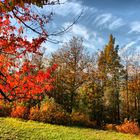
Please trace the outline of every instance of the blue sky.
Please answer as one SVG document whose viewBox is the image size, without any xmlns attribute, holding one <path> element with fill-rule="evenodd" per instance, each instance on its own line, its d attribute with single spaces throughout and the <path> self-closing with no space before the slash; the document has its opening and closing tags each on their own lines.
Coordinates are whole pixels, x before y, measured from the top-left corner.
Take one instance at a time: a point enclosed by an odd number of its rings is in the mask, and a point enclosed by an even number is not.
<svg viewBox="0 0 140 140">
<path fill-rule="evenodd" d="M 71 24 L 75 17 L 76 18 L 80 13 L 82 9 L 84 11 L 82 16 L 78 22 L 78 23 L 73 26 L 69 32 L 61 36 L 57 37 L 54 38 L 56 39 L 65 42 L 67 41 L 74 35 L 78 36 L 83 38 L 84 42 L 84 44 L 88 49 L 91 52 L 97 51 L 99 49 L 101 50 L 105 45 L 108 41 L 109 35 L 113 34 L 116 39 L 116 44 L 120 45 L 121 52 L 125 52 L 128 48 L 133 48 L 137 49 L 137 52 L 140 51 L 140 0 L 60 0 L 60 2 L 64 3 L 64 4 L 53 6 L 44 6 L 43 9 L 39 9 L 39 11 L 43 13 L 48 13 L 51 9 L 55 14 L 53 20 L 49 23 L 48 30 L 51 32 L 58 30 L 60 30 L 64 27 L 66 27 Z M 49 53 L 54 51 L 62 45 L 61 43 L 56 45 L 49 42 L 43 45 L 47 47 L 47 52 Z"/>
</svg>

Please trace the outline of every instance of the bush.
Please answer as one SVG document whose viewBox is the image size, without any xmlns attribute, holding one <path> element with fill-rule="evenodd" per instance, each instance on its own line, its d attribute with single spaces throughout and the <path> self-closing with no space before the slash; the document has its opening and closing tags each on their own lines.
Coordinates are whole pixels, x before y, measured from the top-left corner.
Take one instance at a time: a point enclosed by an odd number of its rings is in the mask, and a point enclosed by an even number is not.
<svg viewBox="0 0 140 140">
<path fill-rule="evenodd" d="M 116 130 L 119 132 L 126 133 L 135 134 L 139 134 L 140 132 L 140 130 L 137 122 L 133 121 L 131 121 L 125 120 L 123 124 L 119 125 L 116 126 Z"/>
<path fill-rule="evenodd" d="M 95 128 L 96 126 L 96 121 L 90 121 L 89 117 L 86 115 L 82 113 L 78 112 L 75 112 L 71 114 L 71 121 L 72 125 L 85 126 Z"/>
<path fill-rule="evenodd" d="M 34 107 L 30 109 L 30 113 L 28 118 L 29 120 L 40 121 L 41 111 L 38 109 L 40 108 Z"/>
<path fill-rule="evenodd" d="M 56 113 L 53 117 L 53 123 L 58 124 L 66 125 L 70 125 L 70 115 L 64 111 L 60 111 L 62 112 L 56 112 Z"/>
<path fill-rule="evenodd" d="M 28 117 L 28 112 L 29 114 L 28 109 L 28 108 L 24 106 L 16 106 L 16 107 L 12 109 L 11 116 L 11 117 L 20 118 L 27 119 Z"/>
<path fill-rule="evenodd" d="M 58 124 L 68 125 L 70 122 L 70 118 L 69 114 L 64 111 L 62 107 L 54 102 L 48 102 L 44 104 L 43 104 L 40 109 L 36 107 L 31 109 L 30 112 L 29 119 L 32 120 L 43 122 L 47 123 Z"/>
</svg>

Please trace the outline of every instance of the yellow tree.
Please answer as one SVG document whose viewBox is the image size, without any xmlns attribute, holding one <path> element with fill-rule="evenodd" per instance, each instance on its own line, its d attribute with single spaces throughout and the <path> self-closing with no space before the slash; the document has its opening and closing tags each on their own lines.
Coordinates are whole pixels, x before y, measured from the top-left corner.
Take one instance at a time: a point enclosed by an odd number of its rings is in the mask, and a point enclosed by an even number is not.
<svg viewBox="0 0 140 140">
<path fill-rule="evenodd" d="M 119 97 L 120 91 L 120 83 L 122 75 L 123 67 L 120 62 L 120 58 L 118 54 L 118 46 L 119 45 L 115 46 L 115 39 L 111 34 L 109 40 L 109 41 L 107 45 L 106 45 L 104 49 L 101 53 L 98 60 L 98 67 L 101 80 L 102 87 L 102 91 L 104 95 L 106 109 L 107 109 L 106 113 L 109 114 L 105 116 L 109 116 L 110 112 L 112 115 L 109 119 L 114 122 L 119 122 L 120 118 L 120 101 Z"/>
</svg>

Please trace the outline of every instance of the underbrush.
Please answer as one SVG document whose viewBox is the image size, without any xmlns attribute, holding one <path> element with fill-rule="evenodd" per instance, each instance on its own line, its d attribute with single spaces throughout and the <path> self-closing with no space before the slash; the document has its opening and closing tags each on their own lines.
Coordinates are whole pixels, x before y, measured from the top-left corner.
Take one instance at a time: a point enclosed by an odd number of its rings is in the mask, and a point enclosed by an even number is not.
<svg viewBox="0 0 140 140">
<path fill-rule="evenodd" d="M 5 106 L 6 105 L 0 105 L 0 117 L 5 117 L 10 116 L 12 110 L 10 106 L 9 105 Z"/>
<path fill-rule="evenodd" d="M 21 118 L 23 119 L 36 121 L 46 123 L 62 125 L 71 126 L 78 126 L 94 128 L 99 128 L 96 121 L 90 120 L 89 116 L 81 112 L 73 112 L 70 114 L 65 110 L 58 104 L 54 101 L 54 100 L 50 99 L 46 101 L 41 103 L 39 107 L 38 105 L 28 108 L 29 107 L 24 104 L 18 104 L 13 106 L 8 104 L 0 104 L 0 117 L 6 117 Z M 117 131 L 117 132 L 133 134 L 137 135 L 140 134 L 140 129 L 138 123 L 135 121 L 131 121 L 125 120 L 122 124 L 118 125 L 114 124 L 106 124 L 104 128 L 102 126 L 101 129 Z"/>
<path fill-rule="evenodd" d="M 29 107 L 22 103 L 14 105 L 10 107 L 7 105 L 6 104 L 4 108 L 2 104 L 0 107 L 0 117 L 7 117 L 20 118 L 28 120 L 30 120 L 47 123 L 54 124 L 74 126 L 79 126 L 95 128 L 96 126 L 96 121 L 90 121 L 90 120 L 88 116 L 81 112 L 74 112 L 70 114 L 65 110 L 58 104 L 52 99 L 48 99 L 50 100 L 45 101 L 40 104 L 40 106 L 37 105 L 29 108 Z"/>
<path fill-rule="evenodd" d="M 40 108 L 36 107 L 32 107 L 30 110 L 29 118 L 27 119 L 31 120 L 35 120 L 36 121 L 48 123 L 55 124 L 69 125 L 70 121 L 70 115 L 62 108 L 58 104 L 50 102 L 51 103 L 46 103 L 41 106 Z"/>
<path fill-rule="evenodd" d="M 106 130 L 111 130 L 123 133 L 126 133 L 138 135 L 140 134 L 140 129 L 138 123 L 136 121 L 128 120 L 126 118 L 126 121 L 125 119 L 123 123 L 119 125 L 113 124 L 106 124 L 105 127 Z"/>
</svg>

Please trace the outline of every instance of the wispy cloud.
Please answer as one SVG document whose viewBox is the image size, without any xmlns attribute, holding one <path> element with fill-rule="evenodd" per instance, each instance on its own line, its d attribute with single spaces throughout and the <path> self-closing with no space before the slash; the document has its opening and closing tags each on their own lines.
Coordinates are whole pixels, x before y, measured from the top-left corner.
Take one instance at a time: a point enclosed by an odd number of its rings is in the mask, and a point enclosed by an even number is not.
<svg viewBox="0 0 140 140">
<path fill-rule="evenodd" d="M 109 28 L 110 30 L 114 30 L 118 28 L 123 26 L 125 24 L 123 20 L 120 18 L 115 18 L 117 19 L 113 19 L 115 20 L 113 21 L 109 24 Z"/>
<path fill-rule="evenodd" d="M 103 13 L 105 12 L 93 6 L 87 6 L 82 3 L 82 1 L 70 0 L 61 0 L 59 1 L 65 4 L 56 5 L 48 7 L 50 6 L 48 6 L 44 7 L 46 13 L 47 12 L 51 10 L 56 14 L 56 15 L 61 16 L 68 19 L 72 17 L 73 18 L 80 14 L 83 10 L 83 17 L 86 22 L 92 23 L 92 26 L 95 25 L 101 29 L 104 29 L 115 30 L 121 27 L 125 24 L 123 19 L 113 15 L 110 13 Z"/>
<path fill-rule="evenodd" d="M 131 47 L 137 43 L 137 41 L 133 41 L 129 42 L 125 47 L 125 50 L 129 48 L 130 47 Z"/>
<path fill-rule="evenodd" d="M 122 19 L 112 15 L 111 13 L 106 13 L 104 14 L 100 13 L 102 14 L 98 14 L 93 23 L 94 24 L 99 27 L 102 28 L 106 28 L 110 30 L 115 30 L 120 27 L 121 27 L 125 24 L 123 20 Z"/>
<path fill-rule="evenodd" d="M 86 39 L 87 40 L 88 40 L 90 36 L 88 30 L 85 26 L 78 24 L 74 24 L 70 31 L 70 33 L 74 35 L 81 36 L 81 37 Z M 66 23 L 65 22 L 64 27 L 66 27 L 70 25 L 72 24 L 70 23 Z"/>
<path fill-rule="evenodd" d="M 81 13 L 82 10 L 87 8 L 87 6 L 82 5 L 82 2 L 81 1 L 69 0 L 71 1 L 67 0 L 60 0 L 61 5 L 60 3 L 60 5 L 58 4 L 51 6 L 53 5 L 46 5 L 42 7 L 44 8 L 40 8 L 36 6 L 32 5 L 32 9 L 34 9 L 38 11 L 40 12 L 38 13 L 50 13 L 50 11 L 57 15 L 57 16 L 61 16 L 65 17 L 69 15 L 73 15 L 75 16 Z"/>
<path fill-rule="evenodd" d="M 108 14 L 102 14 L 97 17 L 94 22 L 99 26 L 101 26 L 108 23 L 112 18 L 112 16 L 109 12 Z"/>
<path fill-rule="evenodd" d="M 140 22 L 139 21 L 135 21 L 130 24 L 130 29 L 129 33 L 134 33 L 132 32 L 140 33 Z"/>
</svg>

